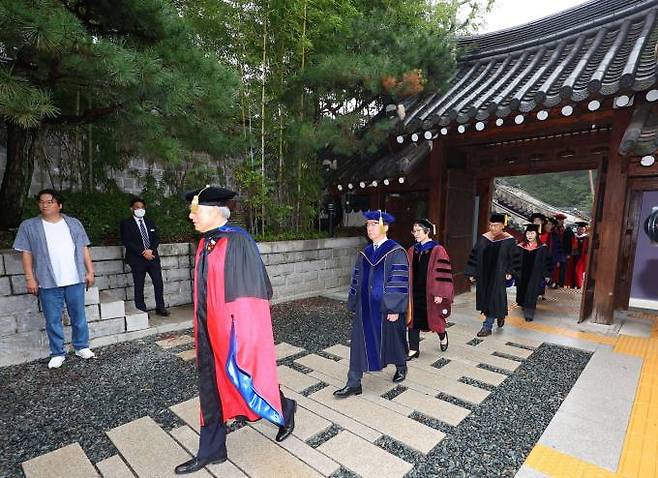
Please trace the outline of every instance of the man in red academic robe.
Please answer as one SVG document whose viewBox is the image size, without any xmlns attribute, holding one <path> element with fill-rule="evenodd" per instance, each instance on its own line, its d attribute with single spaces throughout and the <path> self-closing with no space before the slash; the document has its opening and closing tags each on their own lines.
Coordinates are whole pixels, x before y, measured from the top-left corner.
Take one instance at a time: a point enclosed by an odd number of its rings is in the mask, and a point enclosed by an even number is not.
<svg viewBox="0 0 658 478">
<path fill-rule="evenodd" d="M 587 263 L 587 257 L 589 246 L 589 238 L 587 230 L 588 223 L 584 222 L 576 222 L 575 224 L 577 228 L 572 240 L 573 277 L 572 286 L 579 289 L 583 286 Z"/>
<path fill-rule="evenodd" d="M 196 254 L 194 284 L 194 323 L 199 381 L 200 416 L 201 424 L 199 450 L 196 457 L 176 467 L 176 474 L 192 473 L 211 463 L 221 463 L 227 459 L 225 422 L 238 416 L 253 421 L 263 418 L 280 427 L 275 440 L 282 441 L 293 432 L 296 402 L 284 397 L 279 388 L 269 301 L 272 291 L 269 279 L 255 242 L 243 229 L 227 224 L 230 213 L 226 203 L 236 194 L 225 189 L 208 187 L 187 193 L 186 198 L 191 203 L 189 216 L 196 230 L 203 234 Z"/>
</svg>

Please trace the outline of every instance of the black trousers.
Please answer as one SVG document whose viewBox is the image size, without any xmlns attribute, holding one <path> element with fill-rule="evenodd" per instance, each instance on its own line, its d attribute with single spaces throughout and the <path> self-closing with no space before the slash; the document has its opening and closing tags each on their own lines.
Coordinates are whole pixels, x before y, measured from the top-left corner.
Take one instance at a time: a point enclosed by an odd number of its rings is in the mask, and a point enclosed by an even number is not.
<svg viewBox="0 0 658 478">
<path fill-rule="evenodd" d="M 215 460 L 223 458 L 227 456 L 226 441 L 227 430 L 225 424 L 219 419 L 212 423 L 200 427 L 200 432 L 199 447 L 197 455 L 199 459 Z M 287 425 L 293 414 L 294 406 L 294 401 L 285 397 L 281 391 L 280 393 L 284 419 Z"/>
<path fill-rule="evenodd" d="M 152 261 L 145 261 L 142 263 L 130 264 L 134 285 L 134 296 L 135 306 L 139 309 L 146 310 L 144 295 L 144 289 L 145 277 L 147 272 L 151 279 L 154 287 L 156 305 L 156 309 L 160 310 L 165 308 L 163 293 L 163 283 L 160 259 L 155 259 Z"/>
<path fill-rule="evenodd" d="M 412 351 L 418 351 L 420 343 L 420 329 L 410 328 L 408 331 L 408 335 L 409 349 Z M 438 336 L 438 331 L 437 334 Z"/>
</svg>

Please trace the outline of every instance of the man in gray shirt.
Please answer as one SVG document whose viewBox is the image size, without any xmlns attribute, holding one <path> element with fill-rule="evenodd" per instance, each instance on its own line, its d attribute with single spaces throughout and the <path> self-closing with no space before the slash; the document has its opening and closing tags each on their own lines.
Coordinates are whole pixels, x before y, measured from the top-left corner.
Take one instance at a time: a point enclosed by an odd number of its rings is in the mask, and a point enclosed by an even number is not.
<svg viewBox="0 0 658 478">
<path fill-rule="evenodd" d="M 62 201 L 56 190 L 46 189 L 39 192 L 36 197 L 41 214 L 36 217 L 25 220 L 20 225 L 13 247 L 22 253 L 22 261 L 28 293 L 39 296 L 44 314 L 51 357 L 48 368 L 59 368 L 65 360 L 64 335 L 62 320 L 64 302 L 71 320 L 72 340 L 76 355 L 84 359 L 91 359 L 96 356 L 89 348 L 89 335 L 84 302 L 85 285 L 89 288 L 94 282 L 93 266 L 88 246 L 90 242 L 82 224 L 77 219 L 61 214 Z"/>
</svg>

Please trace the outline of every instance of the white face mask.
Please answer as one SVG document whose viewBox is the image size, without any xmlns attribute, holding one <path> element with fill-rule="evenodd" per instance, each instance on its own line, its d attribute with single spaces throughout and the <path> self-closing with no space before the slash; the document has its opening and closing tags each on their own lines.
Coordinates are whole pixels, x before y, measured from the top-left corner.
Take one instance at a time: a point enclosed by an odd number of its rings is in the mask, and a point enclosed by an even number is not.
<svg viewBox="0 0 658 478">
<path fill-rule="evenodd" d="M 134 216 L 138 218 L 143 218 L 145 215 L 147 210 L 139 208 L 141 209 L 135 209 L 133 212 Z"/>
</svg>

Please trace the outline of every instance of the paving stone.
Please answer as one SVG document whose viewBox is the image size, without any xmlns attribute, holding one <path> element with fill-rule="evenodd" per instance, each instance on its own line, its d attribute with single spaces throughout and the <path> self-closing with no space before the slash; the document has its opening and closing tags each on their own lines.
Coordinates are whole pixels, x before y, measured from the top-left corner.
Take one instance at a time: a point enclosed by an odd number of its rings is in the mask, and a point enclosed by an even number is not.
<svg viewBox="0 0 658 478">
<path fill-rule="evenodd" d="M 324 431 L 329 428 L 332 424 L 330 421 L 318 415 L 299 405 L 299 402 L 295 416 L 295 428 L 293 434 L 303 441 L 307 440 L 313 436 Z"/>
<path fill-rule="evenodd" d="M 425 453 L 429 452 L 433 447 L 443 439 L 445 435 L 438 431 L 425 426 L 405 416 L 399 414 L 385 407 L 358 397 L 351 397 L 347 399 L 337 399 L 332 395 L 335 387 L 328 387 L 313 394 L 309 398 L 313 399 L 379 431 L 392 437 L 410 447 Z"/>
<path fill-rule="evenodd" d="M 151 478 L 160 477 L 165 478 L 174 477 L 174 468 L 179 464 L 188 460 L 191 456 L 149 417 L 144 417 L 106 432 L 112 442 L 139 477 Z M 188 477 L 208 477 L 212 476 L 205 470 L 199 470 Z"/>
<path fill-rule="evenodd" d="M 297 371 L 284 365 L 277 367 L 279 382 L 298 392 L 301 392 L 309 387 L 319 383 L 319 380 L 308 375 Z"/>
<path fill-rule="evenodd" d="M 55 477 L 78 478 L 90 478 L 99 476 L 95 469 L 78 443 L 75 443 L 22 463 L 22 467 L 26 478 L 50 478 Z"/>
<path fill-rule="evenodd" d="M 323 404 L 302 395 L 284 386 L 283 389 L 286 397 L 291 398 L 297 401 L 299 405 L 345 429 L 349 430 L 359 436 L 370 442 L 374 442 L 382 436 L 382 433 L 349 417 Z"/>
<path fill-rule="evenodd" d="M 196 350 L 194 349 L 189 349 L 176 354 L 177 356 L 185 361 L 189 361 L 197 359 L 196 358 Z"/>
<path fill-rule="evenodd" d="M 227 441 L 227 449 L 232 462 L 252 478 L 290 477 L 301 478 L 306 477 L 313 478 L 323 476 L 305 463 L 252 428 L 244 427 L 228 435 Z"/>
<path fill-rule="evenodd" d="M 155 343 L 164 349 L 168 349 L 194 342 L 194 338 L 188 335 L 182 335 L 170 338 L 158 341 Z"/>
<path fill-rule="evenodd" d="M 134 478 L 134 476 L 124 461 L 117 455 L 116 455 L 95 464 L 103 478 Z"/>
<path fill-rule="evenodd" d="M 196 397 L 186 401 L 170 407 L 169 409 L 179 417 L 196 432 L 199 433 L 199 421 L 200 405 L 199 398 Z"/>
<path fill-rule="evenodd" d="M 100 306 L 101 320 L 113 318 L 125 317 L 125 305 L 123 300 L 105 301 L 103 297 Z"/>
<path fill-rule="evenodd" d="M 411 470 L 412 465 L 390 454 L 378 447 L 347 431 L 342 431 L 338 435 L 319 446 L 319 450 L 340 463 L 346 468 L 365 478 L 397 478 L 402 477 Z"/>
<path fill-rule="evenodd" d="M 470 410 L 458 406 L 431 396 L 409 389 L 408 389 L 393 399 L 394 402 L 398 402 L 417 411 L 442 421 L 452 426 L 456 426 L 465 418 L 470 414 Z"/>
<path fill-rule="evenodd" d="M 500 385 L 507 377 L 507 376 L 479 368 L 473 365 L 461 363 L 457 361 L 452 361 L 440 369 L 447 375 L 457 378 L 464 376 L 478 380 L 494 386 Z"/>
<path fill-rule="evenodd" d="M 459 399 L 470 403 L 479 404 L 489 395 L 489 392 L 445 377 L 431 371 L 426 371 L 419 367 L 409 367 L 405 385 L 413 383 L 421 384 Z"/>
<path fill-rule="evenodd" d="M 199 435 L 188 426 L 183 426 L 171 430 L 170 434 L 192 455 L 196 455 L 199 443 Z M 206 467 L 214 476 L 224 478 L 243 478 L 247 476 L 231 462 L 229 456 L 229 461 L 222 463 L 210 465 Z"/>
<path fill-rule="evenodd" d="M 276 345 L 275 348 L 276 356 L 277 360 L 280 360 L 290 356 L 295 355 L 303 351 L 305 349 L 283 342 Z"/>
<path fill-rule="evenodd" d="M 303 441 L 303 440 L 293 435 L 277 445 L 279 446 L 293 454 L 293 455 L 325 476 L 331 475 L 339 469 L 340 465 Z M 269 439 L 274 441 L 278 428 L 262 420 L 249 425 Z"/>
<path fill-rule="evenodd" d="M 476 347 L 452 345 L 445 353 L 446 358 L 453 359 L 457 359 L 468 360 L 476 363 L 483 363 L 506 370 L 515 371 L 520 365 L 520 363 L 507 359 L 499 357 L 486 353 L 479 352 Z"/>
</svg>

